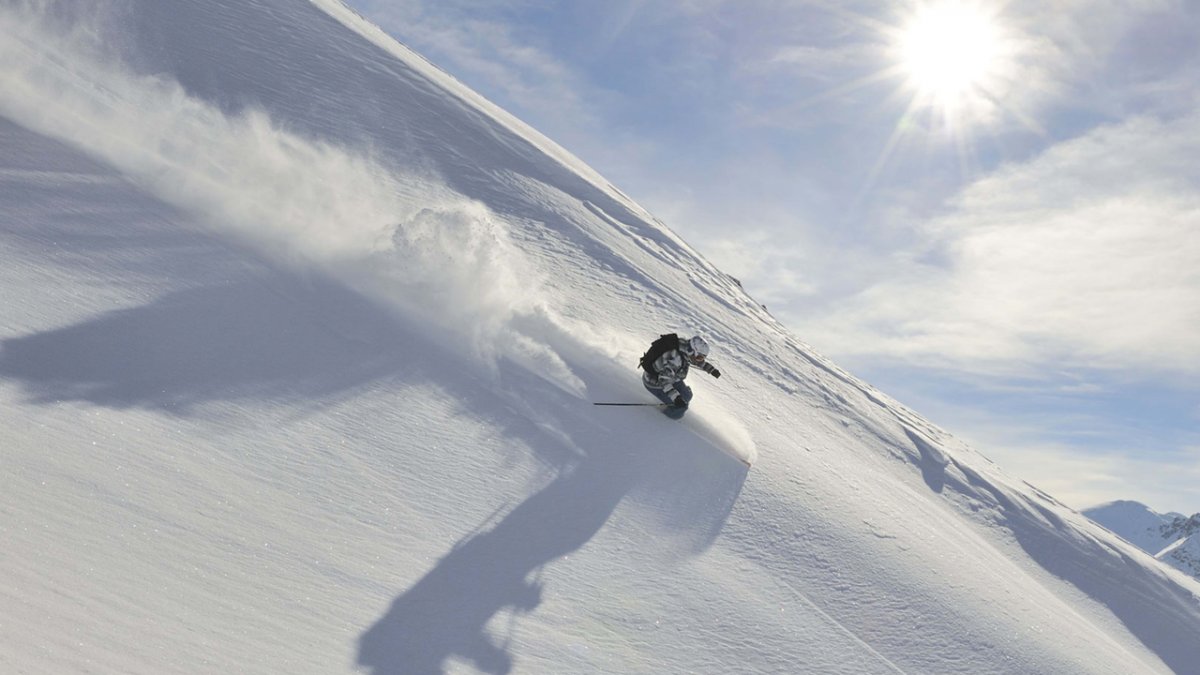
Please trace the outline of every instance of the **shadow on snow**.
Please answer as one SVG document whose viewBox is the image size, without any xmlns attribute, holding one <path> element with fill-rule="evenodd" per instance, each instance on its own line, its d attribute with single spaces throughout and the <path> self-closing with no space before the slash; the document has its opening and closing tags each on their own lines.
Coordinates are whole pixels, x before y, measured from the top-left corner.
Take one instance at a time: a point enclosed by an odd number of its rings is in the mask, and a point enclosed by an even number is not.
<svg viewBox="0 0 1200 675">
<path fill-rule="evenodd" d="M 629 498 L 646 508 L 658 545 L 686 556 L 706 549 L 719 533 L 740 492 L 747 471 L 736 461 L 679 429 L 652 409 L 641 409 L 633 417 L 605 415 L 513 365 L 501 365 L 502 386 L 457 367 L 448 369 L 437 365 L 455 361 L 451 346 L 434 344 L 365 299 L 335 282 L 275 271 L 220 284 L 173 292 L 144 306 L 106 313 L 74 325 L 5 340 L 0 345 L 0 377 L 19 381 L 36 404 L 76 399 L 112 408 L 142 407 L 187 416 L 206 403 L 242 400 L 313 403 L 347 395 L 377 379 L 397 377 L 434 380 L 473 410 L 529 410 L 534 417 L 515 412 L 501 431 L 557 469 L 557 478 L 524 500 L 494 526 L 459 543 L 362 635 L 358 660 L 376 675 L 440 673 L 449 658 L 464 658 L 488 673 L 508 673 L 513 667 L 515 646 L 491 634 L 487 624 L 504 611 L 531 612 L 541 604 L 546 591 L 538 579 L 542 568 L 583 547 L 602 529 L 621 502 Z M 603 389 L 606 375 L 589 375 L 594 389 Z M 637 386 L 637 373 L 629 369 L 630 387 Z"/>
<path fill-rule="evenodd" d="M 506 610 L 514 616 L 536 610 L 547 592 L 540 578 L 543 568 L 582 548 L 604 527 L 620 503 L 628 497 L 646 508 L 641 512 L 656 515 L 655 543 L 687 556 L 711 545 L 731 511 L 747 474 L 741 464 L 708 445 L 690 442 L 690 434 L 676 429 L 656 412 L 643 409 L 631 416 L 602 416 L 589 403 L 572 400 L 555 406 L 553 389 L 545 401 L 534 401 L 559 418 L 551 423 L 562 434 L 523 437 L 542 456 L 571 454 L 575 459 L 561 468 L 555 479 L 523 501 L 492 527 L 459 541 L 423 578 L 406 590 L 360 639 L 358 661 L 375 675 L 431 675 L 443 672 L 449 658 L 463 658 L 485 673 L 504 674 L 513 670 L 515 646 L 511 636 L 495 636 L 487 626 Z"/>
</svg>

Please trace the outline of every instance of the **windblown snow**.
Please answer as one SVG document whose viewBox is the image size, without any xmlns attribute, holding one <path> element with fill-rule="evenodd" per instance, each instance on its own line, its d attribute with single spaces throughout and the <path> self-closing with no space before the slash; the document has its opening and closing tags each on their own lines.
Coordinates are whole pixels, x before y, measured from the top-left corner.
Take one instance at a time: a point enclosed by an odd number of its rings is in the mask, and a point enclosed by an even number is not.
<svg viewBox="0 0 1200 675">
<path fill-rule="evenodd" d="M 1016 478 L 814 352 L 679 237 L 584 164 L 332 0 L 0 0 L 0 448 L 4 490 L 0 502 L 0 670 L 7 672 L 250 673 L 314 672 L 1192 673 L 1200 660 L 1200 586 Z M 665 331 L 705 334 L 723 377 L 690 376 L 697 397 L 682 424 L 651 408 L 595 408 L 593 401 L 647 401 L 635 362 L 650 340 Z"/>
</svg>

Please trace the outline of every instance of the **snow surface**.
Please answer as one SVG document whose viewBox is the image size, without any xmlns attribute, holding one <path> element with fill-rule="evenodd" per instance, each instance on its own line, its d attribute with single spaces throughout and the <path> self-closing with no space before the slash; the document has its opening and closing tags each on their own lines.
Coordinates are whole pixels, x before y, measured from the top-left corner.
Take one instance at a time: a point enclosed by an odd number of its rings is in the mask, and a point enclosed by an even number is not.
<svg viewBox="0 0 1200 675">
<path fill-rule="evenodd" d="M 0 513 L 0 671 L 163 673 L 713 672 L 798 673 L 1196 673 L 1200 655 L 1200 586 L 993 464 L 811 350 L 677 236 L 576 159 L 331 0 L 3 0 L 0 4 Z M 712 341 L 721 379 L 692 377 L 696 395 L 688 424 L 674 424 L 652 408 L 594 408 L 592 401 L 646 400 L 635 364 L 647 342 L 664 330 L 701 331 Z M 757 461 L 749 471 L 728 453 Z"/>
</svg>

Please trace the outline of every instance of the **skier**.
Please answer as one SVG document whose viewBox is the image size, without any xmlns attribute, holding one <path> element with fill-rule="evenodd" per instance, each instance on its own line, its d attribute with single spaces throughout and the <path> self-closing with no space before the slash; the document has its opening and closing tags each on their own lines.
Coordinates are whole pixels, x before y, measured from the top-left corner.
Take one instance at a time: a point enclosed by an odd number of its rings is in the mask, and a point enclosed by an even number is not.
<svg viewBox="0 0 1200 675">
<path fill-rule="evenodd" d="M 665 411 L 668 416 L 678 420 L 684 415 L 692 398 L 692 391 L 684 382 L 691 365 L 697 366 L 715 377 L 720 378 L 720 371 L 707 361 L 709 346 L 706 340 L 698 335 L 685 340 L 674 334 L 665 334 L 653 342 L 639 363 L 644 371 L 642 379 L 646 389 L 664 403 L 670 405 Z"/>
</svg>

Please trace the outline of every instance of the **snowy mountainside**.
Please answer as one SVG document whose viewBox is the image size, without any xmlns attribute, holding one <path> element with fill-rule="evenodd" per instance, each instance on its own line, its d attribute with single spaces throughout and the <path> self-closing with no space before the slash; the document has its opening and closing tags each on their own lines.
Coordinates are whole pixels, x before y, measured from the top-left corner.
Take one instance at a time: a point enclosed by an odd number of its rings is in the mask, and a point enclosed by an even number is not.
<svg viewBox="0 0 1200 675">
<path fill-rule="evenodd" d="M 1139 502 L 1121 500 L 1086 509 L 1081 513 L 1157 559 L 1194 578 L 1200 579 L 1200 514 L 1193 514 L 1190 518 L 1177 513 L 1159 514 Z"/>
<path fill-rule="evenodd" d="M 1155 555 L 1156 559 L 1160 560 L 1185 573 L 1200 580 L 1200 535 L 1194 530 L 1189 534 L 1177 540 Z"/>
<path fill-rule="evenodd" d="M 1175 513 L 1161 514 L 1136 501 L 1120 500 L 1082 510 L 1084 515 L 1115 533 L 1145 552 L 1155 555 L 1168 545 L 1178 540 L 1179 536 L 1167 537 L 1164 531 L 1181 515 Z"/>
<path fill-rule="evenodd" d="M 372 672 L 1185 673 L 1200 661 L 1200 586 L 1012 476 L 796 340 L 732 280 L 586 166 L 331 0 L 5 0 L 0 7 L 0 437 L 4 471 L 0 669 L 9 672 Z M 652 409 L 596 409 L 591 402 L 646 400 L 634 364 L 649 340 L 664 330 L 705 333 L 723 377 L 691 376 L 697 399 L 684 425 L 671 423 Z"/>
</svg>

